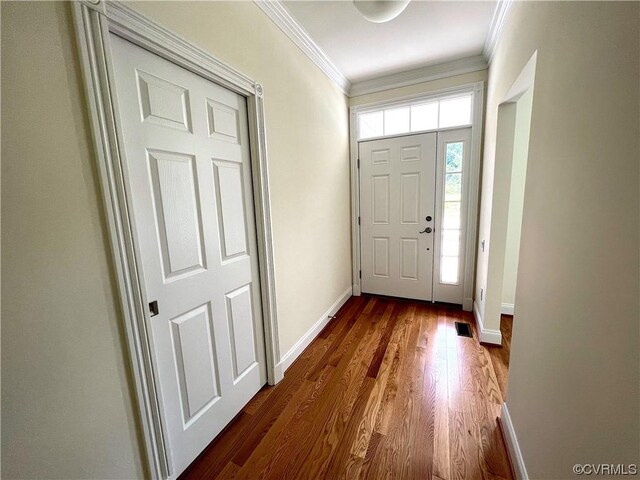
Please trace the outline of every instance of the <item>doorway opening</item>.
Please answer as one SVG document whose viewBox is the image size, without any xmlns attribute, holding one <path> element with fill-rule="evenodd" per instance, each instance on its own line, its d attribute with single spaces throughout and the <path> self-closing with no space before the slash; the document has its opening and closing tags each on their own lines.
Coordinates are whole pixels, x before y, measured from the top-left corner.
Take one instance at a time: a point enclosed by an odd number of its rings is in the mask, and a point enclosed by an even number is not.
<svg viewBox="0 0 640 480">
<path fill-rule="evenodd" d="M 477 294 L 474 312 L 478 326 L 481 342 L 492 345 L 489 350 L 494 366 L 503 364 L 504 368 L 496 368 L 496 374 L 500 382 L 502 396 L 506 399 L 507 372 L 509 361 L 512 324 L 517 321 L 517 283 L 522 221 L 525 210 L 525 192 L 529 152 L 529 140 L 533 107 L 536 58 L 534 54 L 511 87 L 498 107 L 495 155 L 492 184 L 486 186 L 491 204 L 483 207 L 483 225 L 488 225 L 488 229 L 480 232 L 480 243 L 478 251 Z"/>
<path fill-rule="evenodd" d="M 529 136 L 533 96 L 532 88 L 525 91 L 519 99 L 513 104 L 516 110 L 515 114 L 511 177 L 509 196 L 504 263 L 501 308 L 501 315 L 514 316 L 520 242 L 523 210 L 528 152 Z"/>
</svg>

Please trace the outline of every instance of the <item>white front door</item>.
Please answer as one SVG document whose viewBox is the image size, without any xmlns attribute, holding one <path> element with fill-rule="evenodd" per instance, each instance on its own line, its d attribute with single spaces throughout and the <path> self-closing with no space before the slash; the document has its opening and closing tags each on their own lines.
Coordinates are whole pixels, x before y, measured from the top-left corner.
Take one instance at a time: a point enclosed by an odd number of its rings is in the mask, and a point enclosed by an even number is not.
<svg viewBox="0 0 640 480">
<path fill-rule="evenodd" d="M 266 382 L 266 372 L 250 167 L 247 108 L 244 98 L 112 34 L 115 82 L 126 191 L 130 207 L 143 291 L 150 306 L 146 319 L 155 378 L 159 387 L 161 414 L 173 477 L 182 472 Z"/>
<path fill-rule="evenodd" d="M 436 156 L 436 133 L 423 134 L 359 142 L 360 172 L 361 276 L 362 292 L 432 301 L 432 284 L 434 233 Z"/>
</svg>

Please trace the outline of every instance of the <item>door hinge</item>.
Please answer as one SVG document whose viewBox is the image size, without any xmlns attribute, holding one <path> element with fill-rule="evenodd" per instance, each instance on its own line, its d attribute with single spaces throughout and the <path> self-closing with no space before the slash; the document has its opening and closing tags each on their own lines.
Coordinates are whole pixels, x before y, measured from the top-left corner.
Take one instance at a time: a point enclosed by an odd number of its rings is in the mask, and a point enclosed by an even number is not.
<svg viewBox="0 0 640 480">
<path fill-rule="evenodd" d="M 360 166 L 360 160 L 358 157 L 357 162 L 357 167 L 359 170 Z"/>
<path fill-rule="evenodd" d="M 358 216 L 358 225 L 361 225 L 361 218 L 362 217 Z"/>
<path fill-rule="evenodd" d="M 359 271 L 359 278 L 363 277 L 362 276 L 362 273 L 360 269 Z"/>
</svg>

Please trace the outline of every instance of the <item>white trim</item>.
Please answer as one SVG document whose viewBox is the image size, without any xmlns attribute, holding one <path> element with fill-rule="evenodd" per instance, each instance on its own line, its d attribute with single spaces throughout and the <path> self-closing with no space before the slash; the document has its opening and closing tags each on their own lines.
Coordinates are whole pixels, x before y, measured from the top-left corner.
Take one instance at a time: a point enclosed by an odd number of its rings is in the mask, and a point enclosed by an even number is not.
<svg viewBox="0 0 640 480">
<path fill-rule="evenodd" d="M 263 90 L 262 86 L 209 54 L 119 2 L 104 2 L 100 0 L 87 0 L 73 3 L 73 15 L 100 178 L 101 189 L 107 218 L 109 235 L 132 369 L 146 452 L 146 459 L 151 478 L 166 478 L 172 475 L 160 413 L 159 400 L 150 352 L 150 340 L 146 325 L 145 293 L 133 234 L 121 163 L 118 123 L 113 87 L 113 67 L 111 58 L 110 33 L 114 33 L 182 67 L 246 97 L 248 107 L 257 239 L 268 380 L 272 384 L 277 383 L 276 365 L 279 354 L 274 263 L 270 208 Z"/>
<path fill-rule="evenodd" d="M 278 0 L 255 0 L 254 2 L 280 29 L 300 50 L 338 86 L 343 93 L 348 94 L 351 84 L 348 80 L 333 63 L 325 53 L 314 41 L 304 29 Z"/>
<path fill-rule="evenodd" d="M 528 480 L 529 478 L 525 465 L 521 450 L 519 446 L 516 434 L 509 412 L 508 408 L 506 403 L 503 403 L 501 410 L 501 422 L 503 426 L 503 433 L 515 471 L 516 480 Z"/>
<path fill-rule="evenodd" d="M 473 298 L 463 298 L 463 310 L 466 311 L 472 311 L 473 309 Z"/>
<path fill-rule="evenodd" d="M 352 270 L 353 295 L 357 296 L 361 296 L 361 277 L 360 273 L 361 265 L 361 260 L 360 256 L 361 244 L 359 219 L 360 205 L 360 186 L 357 132 L 357 118 L 359 111 L 359 107 L 350 107 L 349 112 L 350 155 L 351 211 Z"/>
<path fill-rule="evenodd" d="M 453 86 L 427 92 L 401 96 L 383 100 L 352 106 L 351 109 L 357 110 L 357 113 L 365 113 L 370 111 L 374 111 L 386 108 L 397 108 L 413 104 L 453 98 L 472 93 L 477 86 L 483 87 L 484 82 L 476 82 L 476 83 Z M 472 126 L 472 124 L 466 125 L 447 127 L 449 129 L 454 129 L 461 128 L 465 126 Z M 428 130 L 419 133 L 426 133 Z M 388 138 L 386 137 L 377 137 L 380 138 Z M 441 130 L 437 128 L 435 131 Z"/>
<path fill-rule="evenodd" d="M 502 303 L 501 308 L 501 314 L 508 315 L 514 315 L 514 304 L 506 303 Z"/>
<path fill-rule="evenodd" d="M 491 63 L 495 49 L 502 33 L 505 24 L 505 20 L 512 5 L 514 0 L 499 0 L 496 5 L 490 27 L 483 49 L 483 54 L 488 64 Z"/>
<path fill-rule="evenodd" d="M 281 359 L 277 366 L 278 371 L 283 375 L 292 364 L 312 342 L 331 320 L 338 311 L 352 296 L 352 289 L 350 286 L 333 304 L 320 318 Z"/>
<path fill-rule="evenodd" d="M 502 336 L 499 330 L 486 329 L 483 324 L 482 316 L 481 316 L 477 302 L 473 301 L 473 311 L 474 315 L 477 325 L 480 337 L 479 340 L 481 343 L 485 343 L 498 345 L 502 346 Z"/>
<path fill-rule="evenodd" d="M 473 289 L 475 273 L 475 249 L 477 232 L 479 197 L 481 144 L 483 125 L 484 91 L 484 81 L 476 83 L 441 89 L 430 92 L 399 97 L 392 100 L 379 101 L 350 107 L 349 111 L 350 133 L 351 206 L 352 244 L 352 263 L 353 295 L 361 295 L 361 280 L 359 274 L 361 266 L 361 241 L 358 220 L 360 209 L 360 187 L 358 161 L 357 119 L 359 113 L 382 108 L 394 107 L 419 101 L 428 101 L 433 99 L 469 93 L 474 93 L 472 133 L 472 150 L 471 155 L 469 197 L 467 221 L 467 238 L 465 255 L 464 288 L 462 307 L 466 311 L 471 311 L 473 307 Z M 464 127 L 453 127 L 450 129 L 458 129 Z"/>
<path fill-rule="evenodd" d="M 229 66 L 209 53 L 177 34 L 165 28 L 120 2 L 108 1 L 104 2 L 109 31 L 114 33 L 165 58 L 170 61 L 219 84 L 237 93 L 246 94 L 254 94 L 256 83 L 247 76 Z"/>
<path fill-rule="evenodd" d="M 475 276 L 476 248 L 478 224 L 479 215 L 478 215 L 480 196 L 480 170 L 482 154 L 481 145 L 483 131 L 484 111 L 484 82 L 479 82 L 474 85 L 473 123 L 471 144 L 472 150 L 469 177 L 470 178 L 466 234 L 465 270 L 463 296 L 463 309 L 467 311 L 471 310 L 473 302 L 473 291 Z"/>
<path fill-rule="evenodd" d="M 464 124 L 451 127 L 447 127 L 425 130 L 407 132 L 396 134 L 379 136 L 375 137 L 369 137 L 365 139 L 359 140 L 358 143 L 363 143 L 385 139 L 388 139 L 402 137 L 408 137 L 417 135 L 421 135 L 429 133 L 437 133 L 450 131 L 454 131 L 473 127 L 472 123 Z"/>
<path fill-rule="evenodd" d="M 525 66 L 520 73 L 518 77 L 514 82 L 507 93 L 502 103 L 517 102 L 525 92 L 534 86 L 537 62 L 537 49 L 532 55 Z"/>
<path fill-rule="evenodd" d="M 393 74 L 378 77 L 353 83 L 349 92 L 349 97 L 353 97 L 416 84 L 473 72 L 487 69 L 488 66 L 484 56 L 478 55 L 448 62 L 405 71 Z"/>
</svg>

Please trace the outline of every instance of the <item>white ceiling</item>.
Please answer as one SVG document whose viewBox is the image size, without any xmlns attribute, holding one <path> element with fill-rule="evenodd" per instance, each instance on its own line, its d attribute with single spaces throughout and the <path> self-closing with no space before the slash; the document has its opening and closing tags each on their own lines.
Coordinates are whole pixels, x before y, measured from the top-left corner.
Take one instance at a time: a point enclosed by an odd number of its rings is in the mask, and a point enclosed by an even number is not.
<svg viewBox="0 0 640 480">
<path fill-rule="evenodd" d="M 309 1 L 281 1 L 283 5 L 342 73 L 353 83 L 388 74 L 442 63 L 481 54 L 492 22 L 496 1 L 425 1 L 413 0 L 399 17 L 387 23 L 377 24 L 369 22 L 360 15 L 351 1 L 313 0 Z"/>
</svg>

